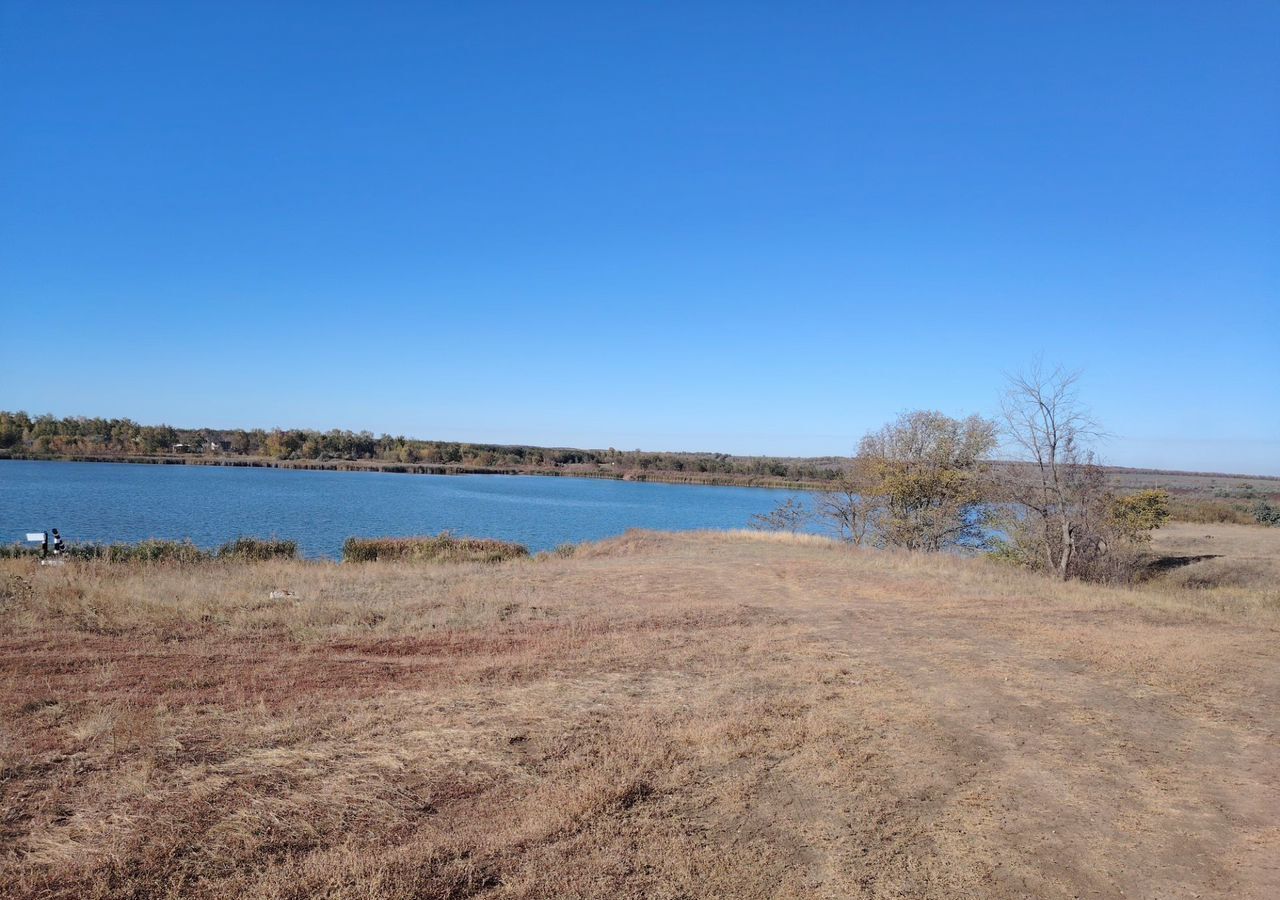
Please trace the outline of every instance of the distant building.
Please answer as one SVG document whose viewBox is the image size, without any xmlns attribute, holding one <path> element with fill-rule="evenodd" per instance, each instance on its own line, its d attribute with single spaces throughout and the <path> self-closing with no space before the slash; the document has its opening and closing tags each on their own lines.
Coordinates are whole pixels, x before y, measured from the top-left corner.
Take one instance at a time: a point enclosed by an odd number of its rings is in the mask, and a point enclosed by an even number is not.
<svg viewBox="0 0 1280 900">
<path fill-rule="evenodd" d="M 215 440 L 210 440 L 207 444 L 207 449 L 212 452 L 229 452 L 231 448 L 231 441 Z"/>
<path fill-rule="evenodd" d="M 172 446 L 173 453 L 184 453 L 189 452 L 192 448 L 188 445 L 184 443 L 177 443 Z"/>
</svg>

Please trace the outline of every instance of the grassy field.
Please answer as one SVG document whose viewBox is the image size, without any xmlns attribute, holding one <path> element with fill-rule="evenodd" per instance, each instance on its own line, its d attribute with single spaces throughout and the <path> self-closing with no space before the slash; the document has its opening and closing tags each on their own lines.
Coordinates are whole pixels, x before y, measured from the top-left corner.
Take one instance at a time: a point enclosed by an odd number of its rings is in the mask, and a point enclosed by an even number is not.
<svg viewBox="0 0 1280 900">
<path fill-rule="evenodd" d="M 1176 522 L 1166 524 L 1153 534 L 1152 550 L 1155 557 L 1153 569 L 1160 574 L 1160 585 L 1198 588 L 1252 588 L 1262 591 L 1280 591 L 1280 529 L 1228 524 L 1208 525 Z"/>
<path fill-rule="evenodd" d="M 29 560 L 0 560 L 0 878 L 8 897 L 717 897 L 1280 897 L 1280 594 L 1270 574 L 1280 556 L 1280 529 L 1180 526 L 1158 533 L 1155 580 L 1130 590 L 1054 584 L 984 561 L 851 550 L 819 539 L 750 534 L 630 535 L 563 555 L 485 564 L 242 562 L 158 565 L 81 562 L 40 570 Z"/>
</svg>

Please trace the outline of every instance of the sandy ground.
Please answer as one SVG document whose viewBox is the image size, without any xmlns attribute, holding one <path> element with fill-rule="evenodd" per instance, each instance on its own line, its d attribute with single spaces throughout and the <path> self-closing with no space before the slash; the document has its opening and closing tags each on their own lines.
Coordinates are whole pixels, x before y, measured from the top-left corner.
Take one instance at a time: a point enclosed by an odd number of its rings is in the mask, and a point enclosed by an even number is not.
<svg viewBox="0 0 1280 900">
<path fill-rule="evenodd" d="M 0 640 L 3 876 L 11 896 L 508 897 L 1280 897 L 1280 603 L 1272 592 L 1174 587 L 1116 590 L 1050 583 L 983 562 L 857 552 L 812 539 L 637 534 L 560 559 L 442 568 L 269 564 L 230 571 L 118 574 L 106 570 L 28 573 L 33 594 L 9 599 Z M 1206 526 L 1162 533 L 1163 549 L 1198 556 Z M 300 598 L 284 606 L 259 599 L 285 582 Z M 1231 544 L 1275 546 L 1251 532 Z"/>
</svg>

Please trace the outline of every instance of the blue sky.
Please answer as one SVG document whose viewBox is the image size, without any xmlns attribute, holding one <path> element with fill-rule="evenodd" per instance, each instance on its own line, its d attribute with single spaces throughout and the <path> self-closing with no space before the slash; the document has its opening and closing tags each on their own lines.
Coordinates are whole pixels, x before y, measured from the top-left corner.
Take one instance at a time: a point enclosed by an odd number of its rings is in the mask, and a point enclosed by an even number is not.
<svg viewBox="0 0 1280 900">
<path fill-rule="evenodd" d="M 1280 5 L 1272 3 L 773 3 L 568 4 L 0 2 L 0 291 L 5 337 L 0 363 L 0 408 L 116 416 L 183 425 L 348 427 L 442 439 L 788 454 L 848 453 L 861 434 L 909 408 L 994 413 L 1005 372 L 1039 357 L 1085 371 L 1080 391 L 1113 435 L 1103 451 L 1112 463 L 1280 474 L 1280 37 Z"/>
</svg>

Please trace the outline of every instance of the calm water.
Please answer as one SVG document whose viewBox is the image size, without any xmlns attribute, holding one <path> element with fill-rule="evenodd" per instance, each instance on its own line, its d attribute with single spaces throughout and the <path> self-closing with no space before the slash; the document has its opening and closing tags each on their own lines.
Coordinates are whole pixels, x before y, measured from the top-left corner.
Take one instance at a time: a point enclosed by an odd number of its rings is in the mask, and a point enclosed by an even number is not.
<svg viewBox="0 0 1280 900">
<path fill-rule="evenodd" d="M 302 555 L 338 557 L 342 543 L 348 536 L 401 536 L 431 534 L 447 529 L 457 534 L 515 540 L 535 551 L 615 535 L 633 527 L 667 530 L 743 528 L 752 514 L 767 512 L 792 494 L 776 490 L 655 484 L 567 478 L 499 476 L 442 476 L 205 467 L 23 461 L 0 461 L 0 544 L 20 540 L 25 532 L 58 528 L 69 542 L 130 542 L 148 538 L 187 539 L 208 548 L 242 535 L 296 539 Z"/>
</svg>

